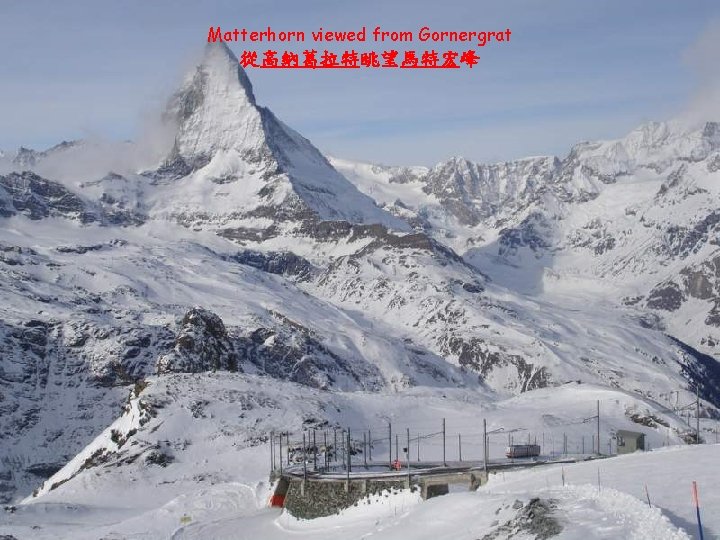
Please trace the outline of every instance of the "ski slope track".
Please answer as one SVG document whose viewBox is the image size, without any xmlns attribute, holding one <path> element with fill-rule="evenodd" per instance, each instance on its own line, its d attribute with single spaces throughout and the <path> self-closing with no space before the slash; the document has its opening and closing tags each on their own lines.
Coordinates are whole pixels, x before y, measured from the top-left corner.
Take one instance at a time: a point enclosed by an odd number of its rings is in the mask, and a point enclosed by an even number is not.
<svg viewBox="0 0 720 540">
<path fill-rule="evenodd" d="M 684 502 L 662 490 L 656 507 L 643 506 L 642 495 L 619 474 L 598 493 L 580 463 L 577 483 L 535 482 L 545 472 L 517 472 L 517 483 L 492 481 L 476 493 L 457 493 L 421 504 L 412 492 L 388 493 L 313 524 L 268 509 L 269 433 L 322 426 L 383 429 L 389 420 L 400 429 L 434 432 L 443 420 L 467 441 L 466 455 L 480 456 L 479 427 L 486 417 L 490 430 L 513 429 L 556 441 L 569 434 L 575 445 L 596 433 L 589 420 L 602 403 L 601 442 L 612 445 L 617 429 L 642 430 L 652 448 L 685 444 L 695 436 L 684 416 L 699 395 L 702 440 L 713 443 L 720 402 L 720 247 L 720 124 L 649 123 L 618 140 L 580 143 L 565 157 L 544 156 L 484 165 L 456 157 L 433 167 L 369 165 L 326 156 L 257 101 L 249 79 L 225 44 L 213 43 L 170 98 L 161 120 L 164 139 L 113 144 L 67 140 L 43 152 L 25 148 L 0 153 L 0 500 L 13 509 L 0 514 L 0 534 L 39 538 L 173 538 L 322 536 L 337 528 L 348 536 L 413 537 L 504 538 L 530 514 L 547 513 L 549 529 L 566 538 L 586 538 L 603 523 L 605 538 L 682 538 L 695 534 Z M 702 464 L 718 447 L 651 452 L 649 459 L 662 468 L 695 451 Z M 641 456 L 602 461 L 602 470 L 641 471 Z M 493 440 L 491 453 L 502 456 L 506 436 Z M 686 479 L 703 471 L 699 467 L 676 479 L 685 491 Z"/>
</svg>

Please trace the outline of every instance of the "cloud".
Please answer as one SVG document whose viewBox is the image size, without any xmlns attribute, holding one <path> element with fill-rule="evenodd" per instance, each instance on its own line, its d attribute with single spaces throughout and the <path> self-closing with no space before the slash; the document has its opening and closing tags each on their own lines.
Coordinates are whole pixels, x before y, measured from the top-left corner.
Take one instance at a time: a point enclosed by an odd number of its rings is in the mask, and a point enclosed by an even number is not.
<svg viewBox="0 0 720 540">
<path fill-rule="evenodd" d="M 691 123 L 695 123 L 720 120 L 720 19 L 715 19 L 710 21 L 697 40 L 686 50 L 683 58 L 693 72 L 696 79 L 697 86 L 693 93 L 690 101 L 681 115 L 681 119 Z"/>
</svg>

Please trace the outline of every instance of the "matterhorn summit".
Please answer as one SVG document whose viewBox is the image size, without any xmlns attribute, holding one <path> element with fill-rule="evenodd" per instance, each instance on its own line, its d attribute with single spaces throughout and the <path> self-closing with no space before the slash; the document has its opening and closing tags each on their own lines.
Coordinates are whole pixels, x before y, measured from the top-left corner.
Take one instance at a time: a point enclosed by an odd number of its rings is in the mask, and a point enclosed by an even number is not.
<svg viewBox="0 0 720 540">
<path fill-rule="evenodd" d="M 312 143 L 284 124 L 268 109 L 257 105 L 249 79 L 231 50 L 223 43 L 208 43 L 200 64 L 187 75 L 181 87 L 171 98 L 164 116 L 166 121 L 177 124 L 175 139 L 171 152 L 160 168 L 148 174 L 162 183 L 182 179 L 195 187 L 184 189 L 190 203 L 195 199 L 197 212 L 231 214 L 235 218 L 261 218 L 276 217 L 284 220 L 305 221 L 309 219 L 342 220 L 358 223 L 380 223 L 396 229 L 408 229 L 404 223 L 378 208 L 372 199 L 362 194 L 344 177 L 336 171 Z"/>
</svg>

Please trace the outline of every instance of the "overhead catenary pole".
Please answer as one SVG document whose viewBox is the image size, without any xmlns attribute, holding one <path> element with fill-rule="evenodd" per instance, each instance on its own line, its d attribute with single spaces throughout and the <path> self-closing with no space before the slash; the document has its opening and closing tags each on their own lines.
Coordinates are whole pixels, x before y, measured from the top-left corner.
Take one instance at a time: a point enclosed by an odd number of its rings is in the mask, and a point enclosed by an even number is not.
<svg viewBox="0 0 720 540">
<path fill-rule="evenodd" d="M 462 462 L 463 461 L 462 456 L 462 446 L 461 435 L 459 432 L 458 437 L 458 443 L 459 457 L 459 461 Z"/>
<path fill-rule="evenodd" d="M 333 428 L 334 441 L 333 448 L 333 463 L 337 463 L 338 452 L 337 433 L 337 429 Z"/>
<path fill-rule="evenodd" d="M 396 462 L 399 461 L 399 436 L 400 435 L 396 434 L 395 449 L 395 460 Z"/>
<path fill-rule="evenodd" d="M 487 479 L 488 465 L 488 449 L 487 430 L 487 426 L 486 419 L 483 419 L 483 460 L 484 472 Z"/>
<path fill-rule="evenodd" d="M 347 431 L 346 458 L 347 463 L 346 470 L 346 490 L 349 491 L 350 487 L 351 460 L 350 443 L 350 430 L 349 427 Z M 342 439 L 345 440 L 345 438 Z"/>
<path fill-rule="evenodd" d="M 596 403 L 597 407 L 597 426 L 596 424 L 597 430 L 597 456 L 601 455 L 600 433 L 600 402 L 598 399 Z"/>
<path fill-rule="evenodd" d="M 363 450 L 364 464 L 367 469 L 367 438 L 365 432 L 363 432 Z"/>
<path fill-rule="evenodd" d="M 351 446 L 351 435 L 350 428 L 348 428 L 347 431 L 347 462 L 348 480 L 349 478 L 349 474 L 351 471 L 351 465 L 352 465 L 351 461 L 352 457 Z"/>
<path fill-rule="evenodd" d="M 444 417 L 442 420 L 442 429 L 443 451 L 443 465 L 447 467 L 446 458 L 446 422 Z"/>
<path fill-rule="evenodd" d="M 417 438 L 417 458 L 418 464 L 420 461 L 420 435 L 418 431 Z M 716 440 L 717 438 L 717 427 L 716 429 Z"/>
<path fill-rule="evenodd" d="M 368 430 L 368 458 L 371 463 L 372 461 L 372 441 L 371 430 Z"/>
<path fill-rule="evenodd" d="M 288 467 L 290 464 L 290 446 L 289 431 L 285 433 L 286 439 L 286 452 L 287 456 L 286 457 Z M 282 462 L 282 446 L 280 449 L 280 459 Z M 282 443 L 282 433 L 281 431 L 280 438 L 280 443 Z"/>
<path fill-rule="evenodd" d="M 388 438 L 389 460 L 389 466 L 392 470 L 392 426 L 390 420 L 388 423 Z"/>
<path fill-rule="evenodd" d="M 281 476 L 283 472 L 283 466 L 282 445 L 282 431 L 279 436 L 279 469 Z M 288 458 L 289 460 L 289 445 L 288 443 L 287 450 Z"/>
<path fill-rule="evenodd" d="M 314 428 L 312 433 L 313 437 L 313 442 L 312 440 L 313 448 L 313 470 L 317 472 L 317 454 L 316 435 L 316 431 Z"/>
<path fill-rule="evenodd" d="M 329 463 L 328 445 L 327 438 L 327 430 L 324 430 L 324 468 L 326 472 L 330 464 Z"/>
<path fill-rule="evenodd" d="M 342 453 L 343 459 L 342 457 L 343 468 L 347 468 L 347 460 L 348 450 L 346 442 L 346 437 L 345 430 L 342 430 L 341 439 L 342 437 Z"/>
<path fill-rule="evenodd" d="M 270 452 L 271 468 L 271 472 L 275 472 L 275 468 L 274 447 L 274 431 L 270 431 Z"/>
<path fill-rule="evenodd" d="M 410 487 L 410 436 L 410 432 L 409 428 L 406 428 L 407 440 L 406 456 L 407 464 L 408 487 L 409 489 Z"/>
<path fill-rule="evenodd" d="M 306 435 L 303 431 L 303 476 L 306 480 L 307 476 L 307 450 L 306 439 Z"/>
</svg>

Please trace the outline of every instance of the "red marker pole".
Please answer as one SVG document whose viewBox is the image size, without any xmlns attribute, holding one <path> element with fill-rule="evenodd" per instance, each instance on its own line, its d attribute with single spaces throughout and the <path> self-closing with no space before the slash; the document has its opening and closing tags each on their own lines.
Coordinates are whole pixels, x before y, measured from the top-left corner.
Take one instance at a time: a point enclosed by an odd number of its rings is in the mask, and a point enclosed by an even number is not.
<svg viewBox="0 0 720 540">
<path fill-rule="evenodd" d="M 704 540 L 703 530 L 702 525 L 700 513 L 698 492 L 697 485 L 696 481 L 693 481 L 692 486 L 692 496 L 694 505 L 696 510 L 696 514 L 698 526 L 699 536 L 700 540 Z"/>
</svg>

